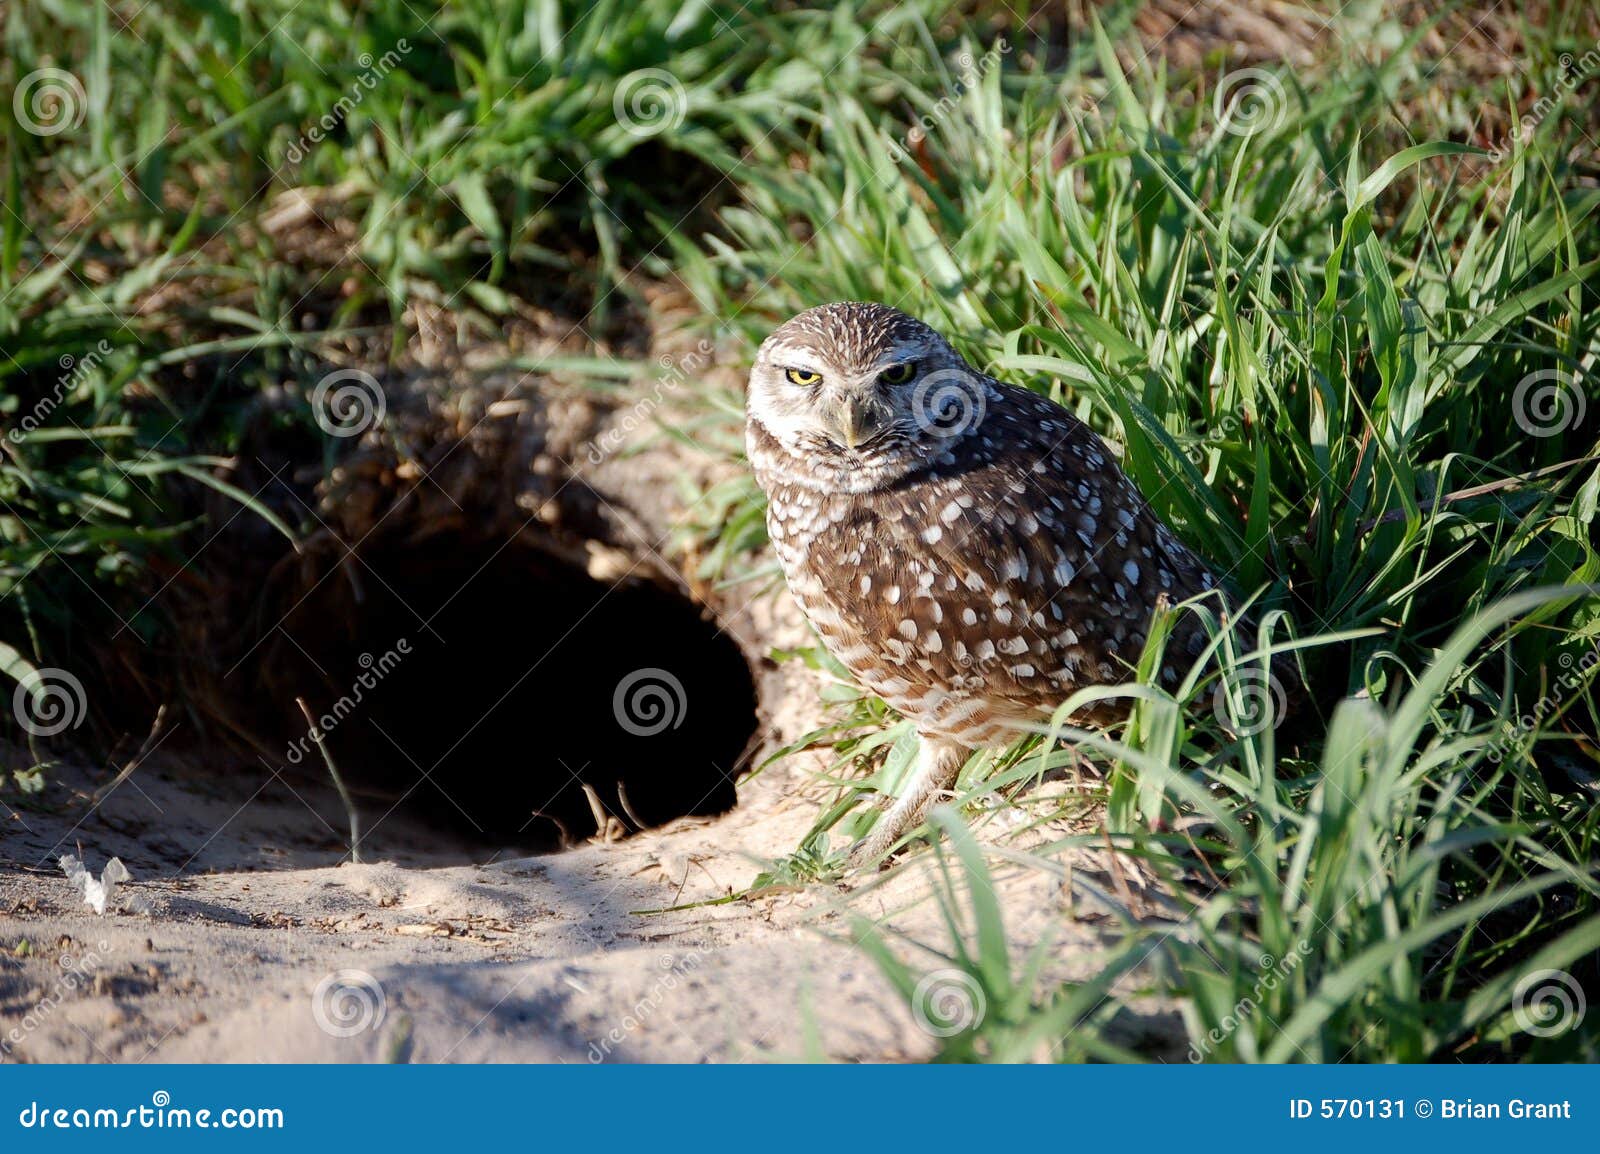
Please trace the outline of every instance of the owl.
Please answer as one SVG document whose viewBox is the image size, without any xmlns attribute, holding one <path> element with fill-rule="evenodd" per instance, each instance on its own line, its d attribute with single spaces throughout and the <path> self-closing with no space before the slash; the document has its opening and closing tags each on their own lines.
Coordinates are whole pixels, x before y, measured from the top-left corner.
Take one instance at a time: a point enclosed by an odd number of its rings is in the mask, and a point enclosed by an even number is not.
<svg viewBox="0 0 1600 1154">
<path fill-rule="evenodd" d="M 1212 571 L 1157 518 L 1098 434 L 1050 399 L 977 372 L 931 327 L 891 307 L 873 303 L 833 303 L 802 312 L 773 331 L 759 349 L 748 381 L 746 438 L 749 461 L 768 500 L 767 525 L 788 586 L 826 648 L 867 688 L 915 724 L 920 750 L 910 783 L 850 856 L 856 864 L 883 858 L 951 785 L 971 750 L 1008 743 L 1082 687 L 1126 681 L 1141 653 L 1154 609 L 1162 598 L 1175 603 L 1218 587 Z M 1164 650 L 1163 684 L 1174 685 L 1207 642 L 1193 614 L 1183 614 Z"/>
</svg>

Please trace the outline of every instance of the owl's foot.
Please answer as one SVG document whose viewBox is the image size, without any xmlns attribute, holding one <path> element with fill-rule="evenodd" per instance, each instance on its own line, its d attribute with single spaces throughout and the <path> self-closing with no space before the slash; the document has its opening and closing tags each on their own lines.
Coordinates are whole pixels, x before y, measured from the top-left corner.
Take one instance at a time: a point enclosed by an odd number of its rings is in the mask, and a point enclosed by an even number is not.
<svg viewBox="0 0 1600 1154">
<path fill-rule="evenodd" d="M 846 852 L 845 865 L 848 870 L 855 871 L 875 865 L 880 869 L 887 869 L 891 861 L 890 852 L 908 829 L 889 829 L 885 820 L 881 820 L 869 834 L 853 843 Z"/>
<path fill-rule="evenodd" d="M 875 863 L 886 865 L 890 852 L 905 835 L 920 826 L 931 807 L 951 791 L 967 755 L 965 749 L 923 738 L 917 769 L 900 797 L 878 820 L 869 834 L 852 845 L 845 856 L 849 869 L 860 869 Z"/>
<path fill-rule="evenodd" d="M 913 811 L 902 811 L 903 800 L 882 815 L 869 834 L 853 843 L 846 855 L 846 866 L 853 870 L 862 869 L 874 864 L 886 869 L 890 863 L 897 844 L 923 824 L 927 813 L 937 802 L 952 796 L 947 789 L 932 791 Z"/>
</svg>

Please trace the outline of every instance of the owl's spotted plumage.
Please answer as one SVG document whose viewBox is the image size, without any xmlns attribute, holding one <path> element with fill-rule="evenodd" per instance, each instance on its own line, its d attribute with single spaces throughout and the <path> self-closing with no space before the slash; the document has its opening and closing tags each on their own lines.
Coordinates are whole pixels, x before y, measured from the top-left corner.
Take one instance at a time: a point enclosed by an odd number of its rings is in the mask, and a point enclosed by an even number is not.
<svg viewBox="0 0 1600 1154">
<path fill-rule="evenodd" d="M 748 392 L 747 450 L 767 497 L 769 532 L 792 592 L 829 650 L 868 688 L 914 722 L 925 748 L 917 781 L 876 828 L 863 856 L 881 855 L 917 819 L 933 795 L 950 785 L 968 751 L 1013 739 L 1019 722 L 1037 721 L 1084 685 L 1124 682 L 1141 651 L 1157 599 L 1177 602 L 1215 587 L 1215 577 L 1152 512 L 1097 434 L 1049 399 L 974 371 L 934 330 L 886 305 L 845 303 L 807 310 L 774 331 L 758 353 Z M 1186 614 L 1167 646 L 1163 679 L 1173 683 L 1205 643 L 1198 625 Z"/>
</svg>

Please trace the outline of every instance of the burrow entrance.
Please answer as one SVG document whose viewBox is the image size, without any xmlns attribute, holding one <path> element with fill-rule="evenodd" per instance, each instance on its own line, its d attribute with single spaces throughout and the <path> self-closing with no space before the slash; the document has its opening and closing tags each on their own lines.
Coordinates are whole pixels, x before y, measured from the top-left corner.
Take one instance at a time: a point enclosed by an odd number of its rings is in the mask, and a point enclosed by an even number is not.
<svg viewBox="0 0 1600 1154">
<path fill-rule="evenodd" d="M 394 805 L 457 833 L 527 850 L 554 850 L 597 832 L 596 807 L 629 830 L 659 825 L 680 816 L 721 814 L 733 808 L 740 760 L 756 729 L 756 694 L 749 669 L 737 646 L 685 596 L 647 581 L 604 582 L 538 548 L 435 537 L 416 545 L 391 545 L 364 551 L 318 583 L 250 659 L 267 708 L 286 737 L 286 759 L 309 773 L 322 772 L 322 761 L 293 698 L 305 697 L 368 828 Z"/>
</svg>

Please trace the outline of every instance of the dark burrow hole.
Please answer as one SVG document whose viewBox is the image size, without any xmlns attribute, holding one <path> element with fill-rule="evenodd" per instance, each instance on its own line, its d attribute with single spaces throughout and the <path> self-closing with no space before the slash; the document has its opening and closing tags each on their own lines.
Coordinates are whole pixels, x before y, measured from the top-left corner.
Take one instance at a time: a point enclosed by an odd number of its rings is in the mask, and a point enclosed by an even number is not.
<svg viewBox="0 0 1600 1154">
<path fill-rule="evenodd" d="M 597 832 L 589 785 L 605 813 L 633 831 L 684 816 L 721 814 L 733 808 L 741 756 L 756 730 L 755 689 L 739 647 L 683 595 L 648 582 L 601 583 L 582 569 L 534 548 L 434 539 L 420 545 L 366 551 L 326 578 L 288 616 L 256 659 L 261 684 L 286 736 L 286 759 L 305 773 L 325 772 L 294 698 L 304 696 L 368 829 L 394 806 L 467 837 L 532 852 L 559 848 Z"/>
</svg>

